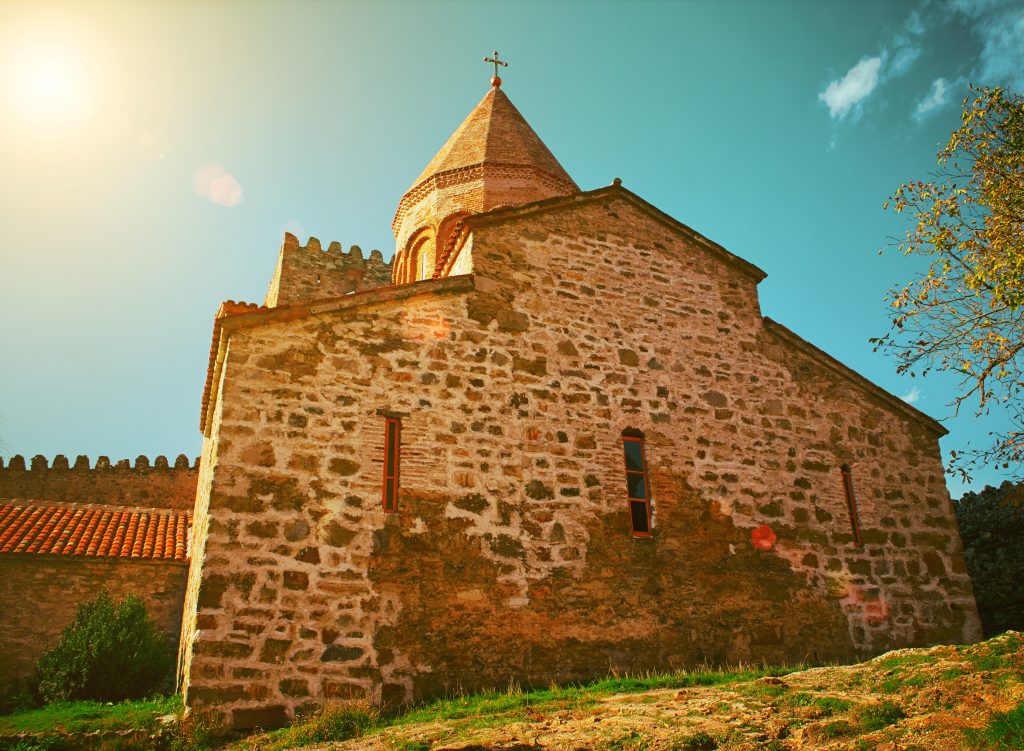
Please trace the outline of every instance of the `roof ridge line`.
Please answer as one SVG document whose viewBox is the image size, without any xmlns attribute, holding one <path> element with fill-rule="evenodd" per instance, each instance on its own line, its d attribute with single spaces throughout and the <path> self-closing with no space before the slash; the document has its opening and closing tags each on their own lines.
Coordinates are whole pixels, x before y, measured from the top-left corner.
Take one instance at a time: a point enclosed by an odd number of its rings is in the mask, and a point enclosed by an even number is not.
<svg viewBox="0 0 1024 751">
<path fill-rule="evenodd" d="M 184 516 L 191 518 L 193 511 L 166 507 L 134 506 L 112 503 L 95 503 L 59 500 L 51 500 L 40 498 L 0 497 L 0 505 L 23 505 L 27 507 L 54 507 L 80 509 L 90 509 L 149 513 L 153 512 Z"/>
<path fill-rule="evenodd" d="M 491 145 L 491 134 L 493 129 L 494 117 L 494 103 L 497 98 L 497 93 L 501 91 L 499 87 L 492 87 L 492 90 L 485 96 L 485 100 L 490 96 L 490 113 L 486 120 L 486 126 L 484 140 L 483 158 L 481 164 L 486 163 Z"/>
<path fill-rule="evenodd" d="M 802 349 L 807 354 L 872 394 L 895 407 L 904 414 L 943 436 L 950 431 L 935 418 L 910 404 L 841 361 L 820 347 L 769 316 L 761 316 L 766 330 Z"/>
</svg>

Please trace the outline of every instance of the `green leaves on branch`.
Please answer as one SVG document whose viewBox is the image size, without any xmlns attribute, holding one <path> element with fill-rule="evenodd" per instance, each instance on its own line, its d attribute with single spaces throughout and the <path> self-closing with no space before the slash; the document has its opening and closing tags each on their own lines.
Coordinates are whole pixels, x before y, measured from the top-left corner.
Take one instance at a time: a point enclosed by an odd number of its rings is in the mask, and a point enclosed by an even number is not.
<svg viewBox="0 0 1024 751">
<path fill-rule="evenodd" d="M 897 357 L 899 373 L 923 374 L 932 369 L 949 372 L 960 377 L 960 391 L 951 405 L 956 412 L 968 400 L 982 414 L 994 408 L 1007 411 L 1014 429 L 995 437 L 993 445 L 956 456 L 953 467 L 967 476 L 969 468 L 991 463 L 1020 465 L 1024 459 L 1024 416 L 1020 410 L 1023 382 L 1021 363 L 1024 335 L 1024 98 L 997 87 L 971 87 L 971 95 L 963 100 L 962 123 L 939 153 L 935 181 L 903 183 L 883 206 L 913 216 L 914 223 L 897 246 L 903 254 L 929 257 L 928 271 L 888 293 L 893 328 L 874 343 Z"/>
</svg>

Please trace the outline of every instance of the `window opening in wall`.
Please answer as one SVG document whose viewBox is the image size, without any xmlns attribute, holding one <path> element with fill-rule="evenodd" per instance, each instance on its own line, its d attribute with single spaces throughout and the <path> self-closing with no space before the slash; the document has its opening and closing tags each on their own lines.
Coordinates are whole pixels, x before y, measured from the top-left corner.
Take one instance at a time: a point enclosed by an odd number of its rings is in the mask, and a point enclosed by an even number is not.
<svg viewBox="0 0 1024 751">
<path fill-rule="evenodd" d="M 858 547 L 863 545 L 861 534 L 859 515 L 853 485 L 851 468 L 845 463 L 841 468 L 842 479 L 849 515 L 854 542 Z"/>
<path fill-rule="evenodd" d="M 420 279 L 424 280 L 428 278 L 427 272 L 428 270 L 428 259 L 425 247 L 421 252 L 420 257 Z"/>
<path fill-rule="evenodd" d="M 388 417 L 385 421 L 385 449 L 382 505 L 385 512 L 395 512 L 397 508 L 397 502 L 399 486 L 400 444 L 400 437 L 401 427 L 399 418 Z"/>
<path fill-rule="evenodd" d="M 626 480 L 632 532 L 634 537 L 649 537 L 651 533 L 650 494 L 643 435 L 631 432 L 622 435 L 623 444 Z"/>
</svg>

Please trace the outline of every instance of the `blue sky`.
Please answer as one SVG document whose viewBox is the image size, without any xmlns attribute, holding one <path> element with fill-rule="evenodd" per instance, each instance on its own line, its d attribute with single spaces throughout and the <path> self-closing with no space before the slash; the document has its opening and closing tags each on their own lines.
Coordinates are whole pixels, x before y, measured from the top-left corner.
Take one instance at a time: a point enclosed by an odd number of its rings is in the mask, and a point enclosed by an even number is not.
<svg viewBox="0 0 1024 751">
<path fill-rule="evenodd" d="M 910 381 L 867 342 L 888 330 L 883 294 L 921 266 L 886 248 L 903 221 L 881 206 L 901 181 L 927 177 L 939 145 L 957 125 L 967 84 L 1024 81 L 1024 5 L 1000 0 L 820 3 L 778 2 L 371 2 L 5 3 L 0 6 L 0 228 L 0 293 L 5 303 L 0 389 L 0 454 L 129 457 L 199 453 L 198 414 L 214 313 L 221 299 L 262 301 L 284 230 L 392 254 L 391 216 L 403 191 L 487 89 L 491 69 L 481 58 L 497 48 L 512 65 L 503 72 L 505 90 L 580 186 L 589 190 L 621 177 L 625 186 L 769 273 L 760 288 L 763 312 L 936 418 L 947 417 L 955 383 L 938 377 Z M 1003 423 L 966 414 L 947 422 L 946 451 L 980 440 Z M 977 486 L 1002 479 L 993 470 L 976 475 Z"/>
</svg>

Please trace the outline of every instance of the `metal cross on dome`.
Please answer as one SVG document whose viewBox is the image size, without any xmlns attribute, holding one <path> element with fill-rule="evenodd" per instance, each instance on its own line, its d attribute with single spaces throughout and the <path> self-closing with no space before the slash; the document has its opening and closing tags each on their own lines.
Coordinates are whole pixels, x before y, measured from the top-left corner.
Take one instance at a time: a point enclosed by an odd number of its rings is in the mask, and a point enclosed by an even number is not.
<svg viewBox="0 0 1024 751">
<path fill-rule="evenodd" d="M 502 80 L 498 75 L 498 66 L 508 67 L 508 63 L 499 59 L 499 52 L 494 50 L 493 58 L 486 57 L 482 60 L 485 62 L 494 64 L 494 75 L 492 78 L 491 83 L 493 87 L 497 88 L 501 86 Z"/>
</svg>

